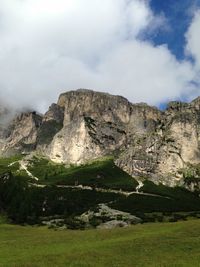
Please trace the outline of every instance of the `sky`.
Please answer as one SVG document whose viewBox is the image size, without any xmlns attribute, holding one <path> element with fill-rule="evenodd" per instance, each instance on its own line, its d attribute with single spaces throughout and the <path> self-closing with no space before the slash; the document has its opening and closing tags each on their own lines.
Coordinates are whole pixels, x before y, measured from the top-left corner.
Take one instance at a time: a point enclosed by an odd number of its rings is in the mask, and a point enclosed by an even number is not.
<svg viewBox="0 0 200 267">
<path fill-rule="evenodd" d="M 162 106 L 168 101 L 175 100 L 190 101 L 200 95 L 200 0 L 61 0 L 0 0 L 0 104 L 9 104 L 17 108 L 29 107 L 44 113 L 52 102 L 56 102 L 60 93 L 80 88 L 86 88 L 124 96 L 134 103 L 139 102 L 146 102 L 151 105 Z"/>
</svg>

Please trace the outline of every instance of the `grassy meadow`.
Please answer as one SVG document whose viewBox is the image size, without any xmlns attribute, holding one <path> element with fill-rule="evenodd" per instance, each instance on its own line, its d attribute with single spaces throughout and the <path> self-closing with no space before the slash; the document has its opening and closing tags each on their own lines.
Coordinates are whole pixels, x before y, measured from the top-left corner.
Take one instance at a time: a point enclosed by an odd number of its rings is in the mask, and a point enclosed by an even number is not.
<svg viewBox="0 0 200 267">
<path fill-rule="evenodd" d="M 168 267 L 179 266 L 196 267 L 200 266 L 200 220 L 192 220 L 173 223 L 159 223 L 139 225 L 126 228 L 121 228 L 109 230 L 64 231 L 58 230 L 51 230 L 44 227 L 17 226 L 5 224 L 0 224 L 0 267 L 42 267 L 49 266 L 82 267 L 135 267 L 139 266 L 144 267 Z"/>
<path fill-rule="evenodd" d="M 190 192 L 182 188 L 170 188 L 161 185 L 157 186 L 147 180 L 140 190 L 147 195 L 135 194 L 128 196 L 110 192 L 99 192 L 95 190 L 84 190 L 73 188 L 58 187 L 55 185 L 73 185 L 77 183 L 94 187 L 131 191 L 137 186 L 137 181 L 115 166 L 112 157 L 94 161 L 85 165 L 67 167 L 61 164 L 55 164 L 43 158 L 34 157 L 29 163 L 28 168 L 31 173 L 39 178 L 38 183 L 46 185 L 45 187 L 29 186 L 31 179 L 24 170 L 20 169 L 20 157 L 0 159 L 0 173 L 9 172 L 13 173 L 5 179 L 0 180 L 0 267 L 63 267 L 138 267 L 177 267 L 181 266 L 192 267 L 200 267 L 200 220 L 194 218 L 200 218 L 200 200 L 198 194 Z M 119 210 L 126 211 L 143 219 L 147 223 L 126 228 L 121 228 L 109 230 L 71 230 L 51 229 L 39 226 L 29 226 L 40 224 L 43 218 L 65 218 L 73 221 L 73 217 L 95 207 L 100 203 L 105 203 L 111 207 Z M 15 225 L 10 223 L 17 223 L 25 226 Z M 153 221 L 157 223 L 148 223 Z M 178 222 L 171 222 L 181 220 Z"/>
</svg>

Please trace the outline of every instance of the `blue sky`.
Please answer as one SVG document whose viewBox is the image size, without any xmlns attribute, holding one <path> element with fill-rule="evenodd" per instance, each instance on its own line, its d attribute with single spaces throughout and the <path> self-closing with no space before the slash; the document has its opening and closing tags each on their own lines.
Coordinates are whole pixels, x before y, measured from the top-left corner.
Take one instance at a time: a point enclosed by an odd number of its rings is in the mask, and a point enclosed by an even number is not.
<svg viewBox="0 0 200 267">
<path fill-rule="evenodd" d="M 192 21 L 195 10 L 200 7 L 200 0 L 186 0 L 178 1 L 170 0 L 166 1 L 160 0 L 151 0 L 150 5 L 152 9 L 156 13 L 163 13 L 166 18 L 168 26 L 167 30 L 160 30 L 149 38 L 157 45 L 167 44 L 169 48 L 178 60 L 183 60 L 186 58 L 189 60 L 193 61 L 193 58 L 185 54 L 185 49 L 187 41 L 185 35 Z M 185 101 L 187 102 L 188 98 L 181 94 L 176 100 Z M 167 102 L 158 104 L 160 108 L 163 109 L 167 106 Z"/>
<path fill-rule="evenodd" d="M 185 57 L 184 49 L 186 44 L 185 33 L 186 33 L 191 22 L 193 17 L 194 11 L 200 7 L 200 0 L 151 0 L 150 5 L 154 12 L 157 13 L 163 12 L 167 20 L 168 26 L 169 24 L 169 29 L 164 31 L 160 30 L 156 34 L 152 36 L 152 39 L 157 45 L 162 44 L 167 44 L 170 50 L 175 54 L 177 58 L 181 60 Z"/>
<path fill-rule="evenodd" d="M 132 102 L 146 102 L 152 105 L 161 106 L 168 101 L 175 100 L 189 101 L 200 95 L 200 0 L 66 0 L 1 0 L 0 9 L 0 102 L 5 102 L 17 107 L 30 107 L 44 112 L 52 102 L 56 102 L 59 94 L 72 89 L 86 88 L 124 96 Z"/>
</svg>

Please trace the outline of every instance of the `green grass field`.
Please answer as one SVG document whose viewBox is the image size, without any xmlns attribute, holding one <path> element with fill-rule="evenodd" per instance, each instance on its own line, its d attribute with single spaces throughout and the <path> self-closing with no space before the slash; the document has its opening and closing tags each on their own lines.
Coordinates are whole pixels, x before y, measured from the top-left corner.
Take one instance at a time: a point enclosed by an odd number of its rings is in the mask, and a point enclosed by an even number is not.
<svg viewBox="0 0 200 267">
<path fill-rule="evenodd" d="M 139 266 L 144 267 L 180 267 L 178 266 L 196 267 L 200 266 L 200 221 L 197 220 L 183 222 L 155 224 L 148 224 L 110 230 L 65 231 L 57 231 L 48 229 L 44 227 L 28 227 L 16 226 L 4 224 L 0 225 L 0 267 L 44 267 L 54 267 L 58 266 L 73 267 L 135 267 Z"/>
</svg>

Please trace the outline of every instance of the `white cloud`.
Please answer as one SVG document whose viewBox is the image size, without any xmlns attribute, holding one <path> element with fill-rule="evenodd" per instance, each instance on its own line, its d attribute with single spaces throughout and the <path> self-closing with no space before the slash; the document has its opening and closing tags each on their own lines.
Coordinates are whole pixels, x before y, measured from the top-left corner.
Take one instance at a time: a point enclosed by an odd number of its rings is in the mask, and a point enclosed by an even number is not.
<svg viewBox="0 0 200 267">
<path fill-rule="evenodd" d="M 1 0 L 0 12 L 0 96 L 17 106 L 32 106 L 44 111 L 52 101 L 56 101 L 58 94 L 67 90 L 79 88 L 90 88 L 124 95 L 132 101 L 146 101 L 152 104 L 156 104 L 167 99 L 179 97 L 180 95 L 189 93 L 192 88 L 190 82 L 194 77 L 193 66 L 186 61 L 178 62 L 166 46 L 155 47 L 153 44 L 139 40 L 138 36 L 155 30 L 160 27 L 164 28 L 166 21 L 162 14 L 155 16 L 150 8 L 148 1 L 137 0 L 35 0 Z M 193 53 L 197 54 L 196 49 L 192 48 Z"/>
<path fill-rule="evenodd" d="M 125 43 L 117 48 L 102 64 L 100 68 L 103 74 L 102 76 L 107 78 L 107 83 L 119 94 L 121 91 L 126 97 L 130 97 L 134 101 L 146 101 L 152 104 L 156 104 L 167 99 L 174 99 L 179 97 L 183 92 L 183 88 L 186 90 L 191 90 L 191 85 L 187 82 L 194 78 L 194 74 L 192 66 L 187 62 L 178 62 L 174 56 L 170 52 L 166 46 L 162 46 L 154 47 L 149 43 L 135 41 Z"/>
<path fill-rule="evenodd" d="M 200 83 L 200 10 L 197 9 L 195 13 L 194 11 L 194 16 L 191 24 L 186 35 L 187 44 L 186 49 L 186 54 L 192 56 L 194 60 L 195 76 L 195 78 L 193 79 L 195 83 L 195 89 L 191 94 L 192 99 L 198 95 L 199 95 Z"/>
<path fill-rule="evenodd" d="M 186 35 L 187 41 L 188 42 L 187 47 L 187 52 L 191 54 L 194 58 L 196 62 L 195 62 L 198 68 L 200 68 L 200 10 L 195 13 L 195 14 L 192 22 Z"/>
</svg>

